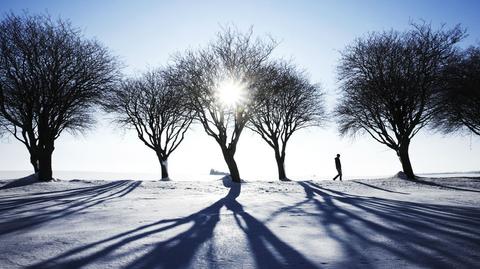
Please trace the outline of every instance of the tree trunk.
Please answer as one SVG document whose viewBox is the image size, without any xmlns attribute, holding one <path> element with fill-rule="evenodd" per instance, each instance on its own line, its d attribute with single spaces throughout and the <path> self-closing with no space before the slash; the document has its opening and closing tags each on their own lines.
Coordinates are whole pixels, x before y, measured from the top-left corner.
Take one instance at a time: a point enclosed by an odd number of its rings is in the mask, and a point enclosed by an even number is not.
<svg viewBox="0 0 480 269">
<path fill-rule="evenodd" d="M 275 157 L 277 165 L 278 173 L 279 180 L 283 181 L 287 181 L 288 180 L 286 176 L 285 167 L 284 168 L 285 155 L 282 156 L 280 153 L 278 148 L 275 148 Z"/>
<path fill-rule="evenodd" d="M 38 173 L 39 171 L 39 162 L 38 153 L 37 153 L 32 150 L 30 150 L 30 162 L 32 165 L 34 169 L 34 173 Z"/>
<path fill-rule="evenodd" d="M 239 171 L 235 160 L 234 157 L 234 153 L 236 152 L 230 149 L 222 149 L 222 151 L 223 155 L 228 167 L 231 178 L 233 182 L 241 183 Z"/>
<path fill-rule="evenodd" d="M 169 178 L 168 169 L 168 157 L 161 156 L 160 154 L 157 154 L 160 164 L 161 168 L 161 172 L 162 180 L 167 179 Z"/>
<path fill-rule="evenodd" d="M 410 160 L 408 151 L 409 149 L 409 142 L 405 142 L 407 143 L 402 143 L 399 148 L 397 154 L 398 155 L 402 165 L 403 171 L 406 175 L 407 177 L 411 179 L 415 179 L 415 177 L 412 166 Z"/>
<path fill-rule="evenodd" d="M 39 172 L 39 157 L 40 159 L 39 152 L 39 147 L 36 143 L 35 134 L 33 130 L 33 128 L 27 128 L 27 132 L 30 143 L 29 151 L 30 155 L 30 161 L 34 169 L 34 172 L 37 173 Z"/>
<path fill-rule="evenodd" d="M 52 162 L 53 146 L 44 146 L 43 149 L 40 149 L 41 153 L 39 155 L 39 180 L 44 181 L 50 181 L 53 179 L 52 174 L 53 176 L 52 169 Z"/>
<path fill-rule="evenodd" d="M 160 163 L 161 165 L 161 171 L 162 179 L 168 179 L 169 177 L 168 171 L 167 160 L 164 161 Z"/>
</svg>

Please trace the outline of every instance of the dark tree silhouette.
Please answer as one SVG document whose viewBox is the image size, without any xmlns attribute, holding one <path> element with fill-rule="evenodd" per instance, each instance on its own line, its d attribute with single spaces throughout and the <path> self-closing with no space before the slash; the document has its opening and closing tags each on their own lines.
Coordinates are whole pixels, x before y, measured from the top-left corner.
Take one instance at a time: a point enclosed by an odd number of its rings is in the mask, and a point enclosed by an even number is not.
<svg viewBox="0 0 480 269">
<path fill-rule="evenodd" d="M 240 182 L 240 174 L 234 157 L 240 136 L 250 118 L 255 102 L 254 97 L 257 90 L 262 67 L 275 47 L 275 43 L 272 39 L 268 41 L 252 38 L 252 30 L 246 33 L 230 29 L 226 29 L 218 34 L 217 39 L 206 48 L 201 50 L 188 52 L 175 58 L 174 70 L 171 77 L 176 85 L 185 89 L 189 92 L 192 107 L 195 112 L 195 119 L 200 122 L 207 134 L 215 139 L 219 145 L 233 181 Z M 226 103 L 225 96 L 230 100 Z"/>
<path fill-rule="evenodd" d="M 414 175 L 408 151 L 412 137 L 430 121 L 434 113 L 432 106 L 433 93 L 440 87 L 442 69 L 456 51 L 456 45 L 464 36 L 464 31 L 458 26 L 448 30 L 441 28 L 435 31 L 429 24 L 413 25 L 413 29 L 403 32 L 394 31 L 377 33 L 373 33 L 364 38 L 358 39 L 343 51 L 338 70 L 342 96 L 336 110 L 336 114 L 341 134 L 353 134 L 365 132 L 377 141 L 396 151 L 401 162 L 404 172 L 409 178 L 414 179 Z"/>
<path fill-rule="evenodd" d="M 0 114 L 6 123 L 5 129 L 26 146 L 30 154 L 30 161 L 41 180 L 52 180 L 51 156 L 54 150 L 54 142 L 64 130 L 75 132 L 84 130 L 93 124 L 92 112 L 94 106 L 117 79 L 117 60 L 112 57 L 107 49 L 96 41 L 85 39 L 79 31 L 71 26 L 69 22 L 61 20 L 52 20 L 49 16 L 40 16 L 7 14 L 0 23 Z"/>
<path fill-rule="evenodd" d="M 114 91 L 107 102 L 106 111 L 116 113 L 116 122 L 122 125 L 136 129 L 138 137 L 145 145 L 155 151 L 161 166 L 162 179 L 168 179 L 169 177 L 167 164 L 168 158 L 173 151 L 178 147 L 183 140 L 186 132 L 191 124 L 193 115 L 188 104 L 188 99 L 185 91 L 177 87 L 171 87 L 166 80 L 167 70 L 158 69 L 147 72 L 140 77 L 135 79 L 130 79 L 123 82 L 118 89 Z"/>
<path fill-rule="evenodd" d="M 0 113 L 0 137 L 2 137 L 7 131 L 8 121 L 4 118 L 3 117 L 1 111 Z"/>
<path fill-rule="evenodd" d="M 480 135 L 480 47 L 473 47 L 461 52 L 445 69 L 445 86 L 439 91 L 437 107 L 437 111 L 435 114 L 433 126 L 447 133 L 453 132 L 459 130 L 469 130 L 477 135 Z"/>
<path fill-rule="evenodd" d="M 261 89 L 256 97 L 258 105 L 248 127 L 253 131 L 260 135 L 265 142 L 274 150 L 278 171 L 279 180 L 288 180 L 284 167 L 287 143 L 295 131 L 312 126 L 319 126 L 325 120 L 324 95 L 320 89 L 319 85 L 311 84 L 304 72 L 300 71 L 293 65 L 283 62 L 273 62 L 264 69 L 263 82 Z"/>
</svg>

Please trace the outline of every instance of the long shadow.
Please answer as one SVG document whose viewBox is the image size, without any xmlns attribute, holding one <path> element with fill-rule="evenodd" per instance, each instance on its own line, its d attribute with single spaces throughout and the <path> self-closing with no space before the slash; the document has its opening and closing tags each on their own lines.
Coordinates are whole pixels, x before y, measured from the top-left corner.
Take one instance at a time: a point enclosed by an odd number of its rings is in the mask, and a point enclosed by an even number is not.
<svg viewBox="0 0 480 269">
<path fill-rule="evenodd" d="M 138 181 L 129 181 L 125 180 L 107 183 L 99 186 L 94 186 L 69 190 L 51 192 L 35 193 L 24 197 L 0 196 L 0 236 L 3 235 L 35 227 L 57 219 L 60 219 L 113 199 L 123 197 L 132 191 L 142 183 Z"/>
<path fill-rule="evenodd" d="M 311 262 L 299 252 L 276 236 L 266 225 L 244 210 L 243 206 L 237 200 L 231 200 L 226 205 L 227 209 L 233 212 L 237 224 L 245 233 L 248 239 L 251 250 L 254 256 L 257 268 L 320 268 Z"/>
<path fill-rule="evenodd" d="M 42 192 L 25 194 L 11 195 L 0 195 L 0 212 L 15 209 L 25 208 L 23 209 L 27 212 L 32 210 L 26 206 L 33 205 L 38 205 L 52 201 L 63 201 L 68 203 L 70 199 L 81 197 L 86 197 L 97 194 L 102 194 L 111 190 L 127 185 L 130 181 L 125 180 L 123 181 L 116 181 L 97 186 L 91 186 L 65 190 Z M 44 209 L 53 206 L 58 205 L 58 202 L 44 207 L 38 207 L 35 209 Z M 137 186 L 140 182 L 131 183 Z"/>
<path fill-rule="evenodd" d="M 392 193 L 403 194 L 407 195 L 410 193 L 399 192 L 390 190 L 383 188 L 382 188 L 372 185 L 366 183 L 360 182 L 353 180 L 352 181 L 352 182 L 373 188 L 379 190 Z"/>
<path fill-rule="evenodd" d="M 466 253 L 470 250 L 480 249 L 480 232 L 477 228 L 480 224 L 480 210 L 476 208 L 434 205 L 352 195 L 328 189 L 310 182 L 298 182 L 304 189 L 307 201 L 315 206 L 315 212 L 309 215 L 316 217 L 320 225 L 325 229 L 326 235 L 342 246 L 340 250 L 345 258 L 337 265 L 345 268 L 368 267 L 375 266 L 379 260 L 405 260 L 409 266 L 427 268 L 475 268 L 479 265 L 478 256 Z M 375 249 L 375 252 L 367 252 L 366 249 Z"/>
<path fill-rule="evenodd" d="M 469 189 L 456 187 L 440 184 L 433 182 L 427 180 L 427 178 L 418 177 L 416 178 L 418 179 L 410 181 L 412 182 L 424 185 L 432 186 L 441 188 L 446 189 L 463 191 L 470 192 L 475 192 L 480 193 L 480 190 Z M 468 178 L 471 179 L 475 179 L 475 178 Z M 480 178 L 476 178 L 477 179 L 480 179 Z"/>
<path fill-rule="evenodd" d="M 179 234 L 165 241 L 159 243 L 148 253 L 137 259 L 124 268 L 182 268 L 191 267 L 191 263 L 195 255 L 199 248 L 213 238 L 214 229 L 220 220 L 220 209 L 224 206 L 233 202 L 240 194 L 240 184 L 235 183 L 231 183 L 229 191 L 226 196 L 222 198 L 208 207 L 198 212 L 178 221 L 177 224 L 183 224 L 193 222 L 193 226 L 186 231 Z"/>
<path fill-rule="evenodd" d="M 49 191 L 45 191 L 33 193 L 29 193 L 28 196 L 33 198 L 33 197 L 50 195 L 57 194 L 68 195 L 66 194 L 71 193 L 83 190 L 90 190 L 90 189 L 98 187 L 99 186 L 85 186 L 87 187 L 72 188 L 64 190 Z M 24 193 L 14 194 L 10 194 L 0 193 L 0 197 L 4 200 L 12 198 L 16 198 L 20 197 L 25 198 L 25 194 Z M 115 182 L 127 182 L 130 180 L 124 180 L 122 181 L 112 181 Z M 52 183 L 50 184 L 54 184 L 56 183 Z"/>
<path fill-rule="evenodd" d="M 468 176 L 462 176 L 462 178 L 475 180 L 476 181 L 480 181 L 480 177 Z"/>
<path fill-rule="evenodd" d="M 191 225 L 187 230 L 163 241 L 154 244 L 148 252 L 130 262 L 125 268 L 180 268 L 197 267 L 192 262 L 200 248 L 208 249 L 208 267 L 214 267 L 219 265 L 213 263 L 213 256 L 217 249 L 213 242 L 214 229 L 220 221 L 220 211 L 223 206 L 232 212 L 237 223 L 245 233 L 254 256 L 257 268 L 317 268 L 297 251 L 281 240 L 260 221 L 244 211 L 243 206 L 235 200 L 241 193 L 241 185 L 236 183 L 230 183 L 227 195 L 205 208 L 183 218 L 167 219 L 142 226 L 68 251 L 58 256 L 34 265 L 28 268 L 78 268 L 98 262 L 108 260 L 117 255 L 123 249 L 129 249 L 129 252 L 141 251 L 145 246 L 138 241 L 184 225 Z M 131 246 L 136 243 L 141 245 L 132 250 Z M 234 250 L 220 250 L 234 253 Z M 126 246 L 130 244 L 130 248 Z"/>
<path fill-rule="evenodd" d="M 22 178 L 11 180 L 6 184 L 0 187 L 0 190 L 13 188 L 25 186 L 33 184 L 39 182 L 39 181 L 36 175 L 35 174 L 31 174 L 33 175 L 26 176 Z"/>
<path fill-rule="evenodd" d="M 251 251 L 254 255 L 255 262 L 257 268 L 318 268 L 300 253 L 279 238 L 268 228 L 260 221 L 245 211 L 243 207 L 236 199 L 241 194 L 241 184 L 231 183 L 228 195 L 213 205 L 219 203 L 232 212 L 237 224 L 247 237 Z M 192 250 L 197 249 L 201 244 L 205 243 L 207 238 L 212 236 L 214 227 L 219 220 L 217 215 L 214 220 L 209 223 L 208 228 L 200 230 L 194 226 L 185 232 L 157 245 L 153 251 L 132 263 L 125 268 L 184 268 L 189 266 L 194 253 Z M 218 215 L 220 208 L 215 206 L 214 213 Z M 171 246 L 167 245 L 170 242 L 179 242 Z M 204 235 L 198 236 L 202 231 Z"/>
<path fill-rule="evenodd" d="M 224 203 L 224 199 L 231 199 L 233 193 L 229 192 L 227 196 L 217 201 L 211 205 L 203 209 L 183 218 L 167 219 L 141 226 L 135 229 L 125 232 L 76 248 L 70 250 L 58 256 L 29 267 L 30 268 L 80 268 L 84 266 L 95 262 L 100 259 L 104 258 L 126 245 L 148 237 L 192 222 L 193 226 L 186 231 L 167 240 L 156 244 L 155 249 L 150 255 L 144 255 L 126 267 L 129 268 L 182 268 L 187 266 L 192 258 L 197 248 L 211 236 L 214 228 L 219 219 L 219 212 Z M 76 258 L 75 257 L 96 247 L 101 249 L 93 253 Z"/>
</svg>

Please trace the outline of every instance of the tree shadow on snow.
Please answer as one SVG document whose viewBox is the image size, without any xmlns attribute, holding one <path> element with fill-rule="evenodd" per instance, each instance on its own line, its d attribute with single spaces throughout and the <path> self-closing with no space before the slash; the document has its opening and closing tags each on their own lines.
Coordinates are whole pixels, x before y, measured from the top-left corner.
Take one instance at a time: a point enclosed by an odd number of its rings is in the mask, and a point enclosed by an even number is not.
<svg viewBox="0 0 480 269">
<path fill-rule="evenodd" d="M 400 192 L 394 191 L 383 188 L 369 184 L 361 182 L 354 180 L 352 180 L 352 182 L 372 188 L 383 191 L 392 193 L 403 194 L 407 195 L 410 193 Z"/>
<path fill-rule="evenodd" d="M 275 212 L 269 220 L 279 215 L 294 212 L 298 213 L 300 205 L 313 204 L 313 209 L 302 214 L 314 217 L 318 220 L 318 225 L 323 228 L 327 237 L 334 240 L 340 247 L 339 252 L 343 258 L 338 265 L 342 268 L 373 267 L 378 266 L 377 262 L 383 260 L 397 261 L 401 260 L 407 262 L 409 266 L 428 268 L 477 268 L 479 263 L 480 235 L 480 212 L 479 208 L 426 204 L 353 195 L 325 188 L 311 182 L 298 182 L 305 190 L 306 199 L 298 203 Z"/>
<path fill-rule="evenodd" d="M 213 240 L 215 227 L 220 221 L 220 209 L 225 206 L 233 215 L 236 222 L 247 238 L 257 268 L 318 268 L 309 261 L 300 253 L 280 239 L 260 221 L 245 211 L 243 207 L 236 199 L 241 193 L 241 185 L 224 179 L 224 183 L 229 189 L 227 195 L 209 206 L 190 215 L 182 218 L 167 219 L 139 227 L 129 231 L 70 250 L 58 256 L 32 266 L 29 268 L 78 268 L 100 261 L 107 261 L 115 258 L 122 249 L 129 249 L 126 255 L 134 254 L 138 250 L 140 254 L 145 245 L 141 245 L 138 249 L 131 249 L 127 245 L 157 234 L 173 229 L 182 225 L 190 225 L 188 229 L 166 240 L 156 243 L 145 253 L 136 258 L 123 268 L 195 268 L 197 264 L 192 264 L 195 255 L 201 247 L 207 246 L 207 253 L 203 260 L 207 259 L 208 267 L 218 267 L 218 261 L 214 262 L 216 249 Z M 231 267 L 241 267 L 234 257 L 224 257 L 231 258 Z M 219 250 L 235 253 L 235 249 Z M 92 249 L 96 250 L 92 253 L 88 254 Z"/>
<path fill-rule="evenodd" d="M 0 187 L 0 190 L 13 188 L 25 186 L 40 182 L 38 179 L 38 178 L 37 174 L 31 174 L 31 175 L 21 178 L 18 179 L 8 180 L 8 183 Z"/>
<path fill-rule="evenodd" d="M 140 181 L 132 181 L 125 180 L 121 181 L 116 181 L 97 186 L 92 186 L 66 190 L 46 192 L 18 195 L 0 196 L 0 236 L 15 232 L 27 230 L 54 220 L 63 218 L 80 212 L 104 202 L 117 198 L 123 197 L 140 185 Z"/>
<path fill-rule="evenodd" d="M 276 235 L 265 225 L 271 220 L 281 215 L 297 215 L 314 219 L 323 236 L 310 240 L 318 240 L 321 245 L 323 240 L 329 239 L 338 254 L 330 266 L 341 268 L 353 268 L 384 267 L 394 264 L 406 267 L 439 268 L 474 268 L 478 266 L 480 243 L 480 210 L 472 207 L 427 204 L 372 197 L 353 195 L 325 188 L 311 182 L 298 182 L 305 192 L 305 199 L 296 204 L 280 209 L 272 214 L 266 221 L 261 221 L 251 215 L 237 199 L 241 192 L 241 185 L 224 179 L 224 183 L 229 189 L 227 195 L 208 206 L 185 217 L 159 220 L 67 251 L 57 256 L 34 265 L 29 268 L 78 268 L 86 266 L 101 266 L 105 263 L 118 263 L 120 259 L 126 258 L 128 262 L 120 262 L 122 268 L 185 268 L 206 267 L 210 268 L 243 267 L 242 262 L 235 255 L 237 247 L 244 249 L 238 241 L 224 244 L 233 249 L 218 249 L 214 239 L 229 240 L 224 238 L 215 238 L 215 228 L 224 220 L 220 210 L 225 207 L 230 217 L 244 234 L 256 268 L 320 268 Z M 215 256 L 218 252 L 229 255 L 223 257 Z M 154 240 L 163 233 L 162 239 Z"/>
<path fill-rule="evenodd" d="M 471 192 L 475 192 L 480 193 L 480 190 L 470 189 L 463 188 L 450 186 L 430 181 L 429 178 L 417 177 L 418 178 L 414 181 L 412 181 L 412 182 L 424 185 L 432 186 L 441 188 L 442 189 L 446 189 L 462 191 Z M 474 179 L 480 180 L 480 177 L 474 178 L 476 177 L 463 177 L 461 178 Z"/>
</svg>

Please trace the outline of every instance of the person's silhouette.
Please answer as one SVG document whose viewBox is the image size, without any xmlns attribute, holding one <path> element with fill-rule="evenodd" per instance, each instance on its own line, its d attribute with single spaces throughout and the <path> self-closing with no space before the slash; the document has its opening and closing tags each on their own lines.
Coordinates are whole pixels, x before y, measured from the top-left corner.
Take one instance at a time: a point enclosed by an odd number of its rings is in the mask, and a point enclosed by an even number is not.
<svg viewBox="0 0 480 269">
<path fill-rule="evenodd" d="M 335 180 L 338 176 L 341 182 L 342 180 L 342 172 L 340 158 L 340 154 L 337 154 L 337 157 L 335 159 L 335 164 L 338 174 L 332 179 Z"/>
</svg>

